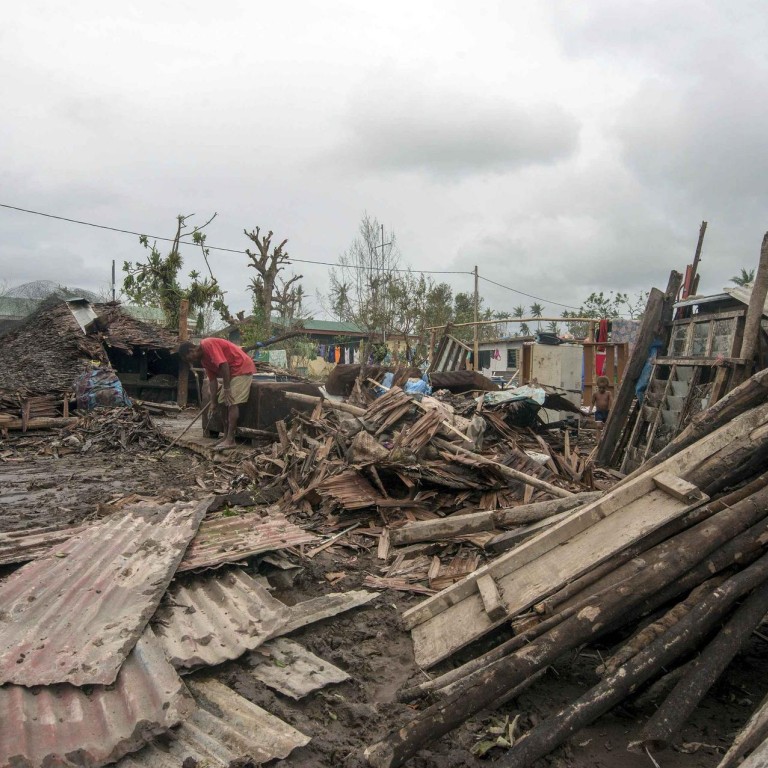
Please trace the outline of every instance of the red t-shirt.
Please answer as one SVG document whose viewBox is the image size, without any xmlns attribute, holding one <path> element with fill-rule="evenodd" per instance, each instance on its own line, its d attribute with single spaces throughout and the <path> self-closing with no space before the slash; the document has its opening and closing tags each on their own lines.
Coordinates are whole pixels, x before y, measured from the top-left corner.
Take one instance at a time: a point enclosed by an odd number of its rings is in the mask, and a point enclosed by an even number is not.
<svg viewBox="0 0 768 768">
<path fill-rule="evenodd" d="M 218 370 L 221 364 L 229 363 L 231 377 L 254 374 L 256 370 L 253 360 L 238 346 L 224 339 L 218 338 L 206 338 L 201 340 L 200 345 L 202 352 L 202 365 L 210 379 L 217 378 Z"/>
</svg>

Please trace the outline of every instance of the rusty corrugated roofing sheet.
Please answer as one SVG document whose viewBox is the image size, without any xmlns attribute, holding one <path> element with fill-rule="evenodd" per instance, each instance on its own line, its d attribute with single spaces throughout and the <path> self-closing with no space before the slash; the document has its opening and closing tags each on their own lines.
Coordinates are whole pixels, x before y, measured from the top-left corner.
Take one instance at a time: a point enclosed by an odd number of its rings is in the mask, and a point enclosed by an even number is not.
<svg viewBox="0 0 768 768">
<path fill-rule="evenodd" d="M 204 519 L 178 570 L 182 571 L 201 570 L 239 561 L 256 554 L 318 541 L 317 536 L 292 524 L 278 511 L 271 509 L 265 515 L 263 511 L 250 512 L 241 515 Z M 73 526 L 61 528 L 43 528 L 0 534 L 0 565 L 26 562 L 40 557 L 52 547 L 65 541 L 89 526 Z"/>
<path fill-rule="evenodd" d="M 117 764 L 116 768 L 179 768 L 188 757 L 196 761 L 197 765 L 209 768 L 227 768 L 233 763 L 250 757 L 257 766 L 275 759 L 284 759 L 295 749 L 309 743 L 310 738 L 278 718 L 245 699 L 226 686 L 214 680 L 187 680 L 199 706 L 195 713 L 166 739 L 157 739 L 139 752 L 127 756 Z"/>
<path fill-rule="evenodd" d="M 374 505 L 384 499 L 367 480 L 355 470 L 346 470 L 338 474 L 323 480 L 316 490 L 325 499 L 331 499 L 348 510 L 355 510 Z"/>
<path fill-rule="evenodd" d="M 251 556 L 265 552 L 317 541 L 317 536 L 289 522 L 285 516 L 271 507 L 269 511 L 263 510 L 245 513 L 241 515 L 223 516 L 207 519 L 203 521 L 178 570 L 183 571 L 211 568 L 227 563 L 233 563 Z"/>
<path fill-rule="evenodd" d="M 151 739 L 192 715 L 195 705 L 178 675 L 165 658 L 161 648 L 147 628 L 121 668 L 115 684 L 85 689 L 64 683 L 37 689 L 14 685 L 0 686 L 0 763 L 3 767 L 26 768 L 77 766 L 96 768 L 142 747 Z"/>
<path fill-rule="evenodd" d="M 184 584 L 174 584 L 169 591 L 168 596 L 153 618 L 153 627 L 169 661 L 178 669 L 189 671 L 201 666 L 218 664 L 237 657 L 261 644 L 286 624 L 291 614 L 290 609 L 270 595 L 266 589 L 239 568 L 225 573 L 195 578 Z"/>
<path fill-rule="evenodd" d="M 66 541 L 74 535 L 87 527 L 87 525 L 58 527 L 54 526 L 0 533 L 0 565 L 4 565 L 27 562 L 38 558 L 47 552 L 51 547 Z"/>
<path fill-rule="evenodd" d="M 123 517 L 112 517 L 77 534 L 39 559 L 17 570 L 0 587 L 0 682 L 31 686 L 67 682 L 75 685 L 98 684 L 107 685 L 113 682 L 123 661 L 135 644 L 158 605 L 203 517 L 209 501 L 158 506 L 144 505 L 125 510 Z"/>
<path fill-rule="evenodd" d="M 310 652 L 294 641 L 286 638 L 278 638 L 265 644 L 248 656 L 254 667 L 250 673 L 266 685 L 295 700 L 300 699 L 312 692 L 331 684 L 341 683 L 351 678 L 347 673 Z"/>
<path fill-rule="evenodd" d="M 290 616 L 286 625 L 282 627 L 272 637 L 282 636 L 315 622 L 329 618 L 343 612 L 359 607 L 372 601 L 378 597 L 378 593 L 362 590 L 355 590 L 343 593 L 331 593 L 298 603 L 290 607 Z"/>
</svg>

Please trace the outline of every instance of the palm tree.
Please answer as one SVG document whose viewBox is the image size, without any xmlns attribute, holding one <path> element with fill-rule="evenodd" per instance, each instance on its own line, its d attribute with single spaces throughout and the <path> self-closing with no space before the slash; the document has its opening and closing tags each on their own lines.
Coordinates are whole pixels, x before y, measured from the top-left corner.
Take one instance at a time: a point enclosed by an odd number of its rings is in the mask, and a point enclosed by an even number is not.
<svg viewBox="0 0 768 768">
<path fill-rule="evenodd" d="M 525 313 L 525 309 L 523 305 L 519 305 L 514 308 L 512 312 L 512 316 L 516 318 L 520 318 L 524 317 Z M 518 327 L 515 332 L 515 336 L 519 336 L 522 332 L 522 328 Z"/>
<path fill-rule="evenodd" d="M 739 286 L 745 286 L 753 283 L 755 276 L 755 269 L 747 270 L 741 267 L 740 275 L 734 276 L 730 278 L 731 282 L 732 282 Z"/>
<path fill-rule="evenodd" d="M 532 317 L 537 318 L 541 318 L 543 313 L 544 307 L 538 303 L 535 303 L 531 305 L 530 309 Z M 540 330 L 541 326 L 541 322 L 537 322 L 537 330 Z"/>
<path fill-rule="evenodd" d="M 559 334 L 560 328 L 558 321 L 550 321 L 547 327 L 548 331 L 555 334 Z"/>
<path fill-rule="evenodd" d="M 531 335 L 529 327 L 526 323 L 521 323 L 520 328 L 520 334 L 523 336 L 529 336 Z"/>
</svg>

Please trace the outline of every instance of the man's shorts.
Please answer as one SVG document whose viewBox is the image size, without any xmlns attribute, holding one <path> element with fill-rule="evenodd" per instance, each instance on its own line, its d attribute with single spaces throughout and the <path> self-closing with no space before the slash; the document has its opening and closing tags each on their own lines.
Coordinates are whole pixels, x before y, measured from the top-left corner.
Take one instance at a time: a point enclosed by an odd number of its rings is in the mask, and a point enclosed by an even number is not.
<svg viewBox="0 0 768 768">
<path fill-rule="evenodd" d="M 596 410 L 594 413 L 594 418 L 596 422 L 606 422 L 608 417 L 608 411 Z"/>
<path fill-rule="evenodd" d="M 251 374 L 232 377 L 230 383 L 231 392 L 235 404 L 242 404 L 247 402 L 250 394 L 250 389 L 253 378 Z M 218 394 L 218 404 L 224 404 L 224 394 L 222 382 L 220 380 Z"/>
</svg>

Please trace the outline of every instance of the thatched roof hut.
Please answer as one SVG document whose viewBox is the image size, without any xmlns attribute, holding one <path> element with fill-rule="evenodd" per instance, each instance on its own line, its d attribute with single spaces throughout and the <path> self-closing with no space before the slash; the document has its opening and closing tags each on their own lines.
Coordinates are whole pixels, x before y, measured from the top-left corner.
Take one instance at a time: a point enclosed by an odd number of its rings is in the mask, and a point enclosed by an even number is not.
<svg viewBox="0 0 768 768">
<path fill-rule="evenodd" d="M 135 319 L 122 311 L 117 303 L 91 305 L 84 301 L 77 303 L 56 298 L 45 302 L 18 327 L 4 335 L 0 341 L 0 390 L 14 393 L 37 394 L 52 394 L 71 392 L 76 377 L 87 369 L 91 359 L 106 363 L 118 353 L 122 357 L 152 350 L 161 351 L 168 355 L 177 344 L 176 337 L 163 329 Z M 98 321 L 83 329 L 83 314 L 98 317 Z"/>
</svg>

